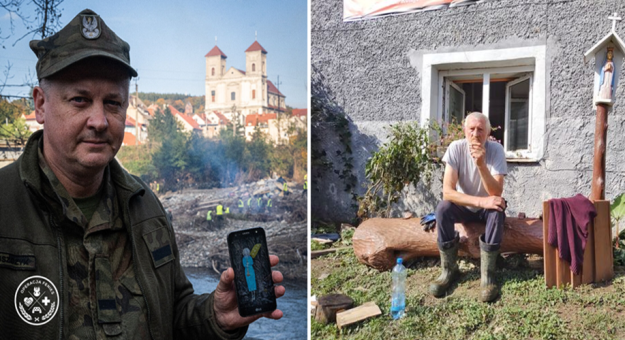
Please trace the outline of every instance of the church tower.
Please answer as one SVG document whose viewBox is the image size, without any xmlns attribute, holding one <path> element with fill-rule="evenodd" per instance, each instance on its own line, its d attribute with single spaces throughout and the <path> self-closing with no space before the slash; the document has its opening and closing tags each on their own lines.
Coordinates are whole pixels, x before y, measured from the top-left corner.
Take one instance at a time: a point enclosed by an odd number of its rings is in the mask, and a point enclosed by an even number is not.
<svg viewBox="0 0 625 340">
<path fill-rule="evenodd" d="M 208 52 L 205 56 L 206 60 L 206 79 L 208 80 L 219 79 L 225 74 L 226 70 L 226 60 L 227 56 L 216 46 Z"/>
<path fill-rule="evenodd" d="M 245 51 L 246 55 L 246 74 L 256 76 L 261 76 L 266 78 L 267 73 L 266 70 L 266 59 L 267 51 L 256 41 Z"/>
</svg>

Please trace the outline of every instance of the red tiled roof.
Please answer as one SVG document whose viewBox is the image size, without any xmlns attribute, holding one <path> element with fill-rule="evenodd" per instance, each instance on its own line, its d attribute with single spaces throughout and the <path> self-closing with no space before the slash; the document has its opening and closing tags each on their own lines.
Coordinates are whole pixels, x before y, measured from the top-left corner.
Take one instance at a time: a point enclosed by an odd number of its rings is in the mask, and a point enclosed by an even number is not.
<svg viewBox="0 0 625 340">
<path fill-rule="evenodd" d="M 201 129 L 198 123 L 191 117 L 187 115 L 181 113 L 171 105 L 168 106 L 171 112 L 174 117 L 177 115 L 179 116 L 190 125 L 191 125 L 193 129 L 200 130 L 202 130 Z"/>
<path fill-rule="evenodd" d="M 205 57 L 216 56 L 220 56 L 223 58 L 227 58 L 227 56 L 216 46 L 208 52 L 205 56 Z"/>
<path fill-rule="evenodd" d="M 125 132 L 124 134 L 123 145 L 135 145 L 136 138 L 133 134 L 129 132 Z M 141 144 L 140 141 L 139 144 Z"/>
<path fill-rule="evenodd" d="M 128 126 L 135 126 L 135 121 L 132 117 L 128 116 L 126 118 L 125 125 Z"/>
<path fill-rule="evenodd" d="M 246 116 L 245 122 L 245 126 L 255 126 L 259 123 L 268 123 L 268 120 L 272 119 L 276 119 L 276 114 L 274 113 L 266 113 L 264 114 L 250 114 Z"/>
<path fill-rule="evenodd" d="M 24 115 L 24 118 L 27 120 L 36 120 L 36 115 L 34 110 L 28 115 Z"/>
<path fill-rule="evenodd" d="M 174 107 L 172 105 L 168 105 L 168 107 L 173 116 L 177 115 L 175 114 L 179 115 L 181 115 L 183 114 Z"/>
<path fill-rule="evenodd" d="M 267 80 L 267 82 L 268 92 L 271 93 L 277 94 L 284 97 L 284 96 L 275 86 L 271 81 Z"/>
<path fill-rule="evenodd" d="M 283 108 L 271 105 L 266 106 L 271 109 L 283 112 L 286 110 Z"/>
<path fill-rule="evenodd" d="M 236 70 L 240 71 L 242 73 L 245 75 L 246 73 L 245 71 L 239 69 Z M 236 69 L 236 68 L 235 68 Z"/>
<path fill-rule="evenodd" d="M 268 52 L 257 42 L 259 41 L 255 41 L 245 52 L 259 51 L 259 50 L 266 54 Z"/>
<path fill-rule="evenodd" d="M 307 109 L 293 109 L 292 112 L 292 116 L 302 117 L 303 116 L 307 116 Z"/>
<path fill-rule="evenodd" d="M 221 113 L 216 111 L 212 112 L 217 116 L 221 123 L 222 121 L 223 123 L 224 124 L 229 124 L 230 122 L 230 120 L 225 116 Z"/>
</svg>

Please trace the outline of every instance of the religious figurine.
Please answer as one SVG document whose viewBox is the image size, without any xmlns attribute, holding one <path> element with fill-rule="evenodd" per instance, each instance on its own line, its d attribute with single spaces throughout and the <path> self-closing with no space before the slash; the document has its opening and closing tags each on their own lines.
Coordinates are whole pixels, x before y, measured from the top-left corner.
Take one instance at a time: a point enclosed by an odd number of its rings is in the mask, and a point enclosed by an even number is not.
<svg viewBox="0 0 625 340">
<path fill-rule="evenodd" d="M 611 100 L 612 98 L 614 82 L 614 72 L 613 51 L 613 47 L 608 47 L 606 61 L 604 65 L 601 70 L 599 85 L 600 84 L 598 95 L 598 99 L 607 100 Z"/>
<path fill-rule="evenodd" d="M 245 269 L 245 276 L 248 288 L 248 290 L 251 294 L 253 300 L 255 300 L 255 293 L 257 289 L 256 282 L 255 272 L 253 266 L 253 259 L 250 255 L 250 251 L 248 248 L 244 248 L 242 254 L 243 252 L 243 257 L 242 261 Z"/>
</svg>

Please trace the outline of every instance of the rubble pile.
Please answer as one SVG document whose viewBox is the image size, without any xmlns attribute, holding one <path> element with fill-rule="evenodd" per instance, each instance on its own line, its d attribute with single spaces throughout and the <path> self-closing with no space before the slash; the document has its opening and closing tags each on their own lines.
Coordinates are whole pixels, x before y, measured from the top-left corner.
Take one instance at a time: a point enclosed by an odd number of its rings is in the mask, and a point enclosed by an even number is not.
<svg viewBox="0 0 625 340">
<path fill-rule="evenodd" d="M 208 267 L 220 272 L 230 266 L 227 244 L 227 234 L 233 231 L 255 227 L 264 227 L 267 236 L 269 252 L 280 257 L 280 264 L 275 269 L 282 271 L 287 279 L 305 279 L 307 270 L 306 258 L 307 254 L 307 229 L 306 198 L 302 193 L 302 184 L 288 183 L 288 195 L 284 195 L 282 183 L 271 179 L 266 179 L 257 182 L 236 187 L 201 190 L 196 189 L 173 193 L 169 192 L 159 198 L 171 217 L 179 250 L 181 264 L 186 267 Z M 229 213 L 225 213 L 221 219 L 216 216 L 217 205 L 222 205 L 224 212 L 228 209 Z M 211 220 L 207 221 L 207 212 L 211 211 Z"/>
</svg>

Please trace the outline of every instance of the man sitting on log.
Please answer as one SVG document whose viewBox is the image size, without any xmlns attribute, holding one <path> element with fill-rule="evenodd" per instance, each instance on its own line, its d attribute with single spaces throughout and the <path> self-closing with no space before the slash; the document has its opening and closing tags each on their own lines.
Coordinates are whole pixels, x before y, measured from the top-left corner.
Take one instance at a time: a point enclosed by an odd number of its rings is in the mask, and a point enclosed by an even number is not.
<svg viewBox="0 0 625 340">
<path fill-rule="evenodd" d="M 436 216 L 438 235 L 438 245 L 441 257 L 442 274 L 430 285 L 430 293 L 436 297 L 444 296 L 448 288 L 460 275 L 457 260 L 459 244 L 459 234 L 455 231 L 454 224 L 459 223 L 480 221 L 486 223 L 485 234 L 480 236 L 481 274 L 481 301 L 486 302 L 493 301 L 499 294 L 494 275 L 496 263 L 502 237 L 504 223 L 506 203 L 502 196 L 504 185 L 504 176 L 508 173 L 504 150 L 501 144 L 488 140 L 492 128 L 487 117 L 479 112 L 473 112 L 466 117 L 464 124 L 465 139 L 455 141 L 450 144 L 442 160 L 446 164 L 443 183 L 443 199 L 436 208 Z"/>
</svg>

